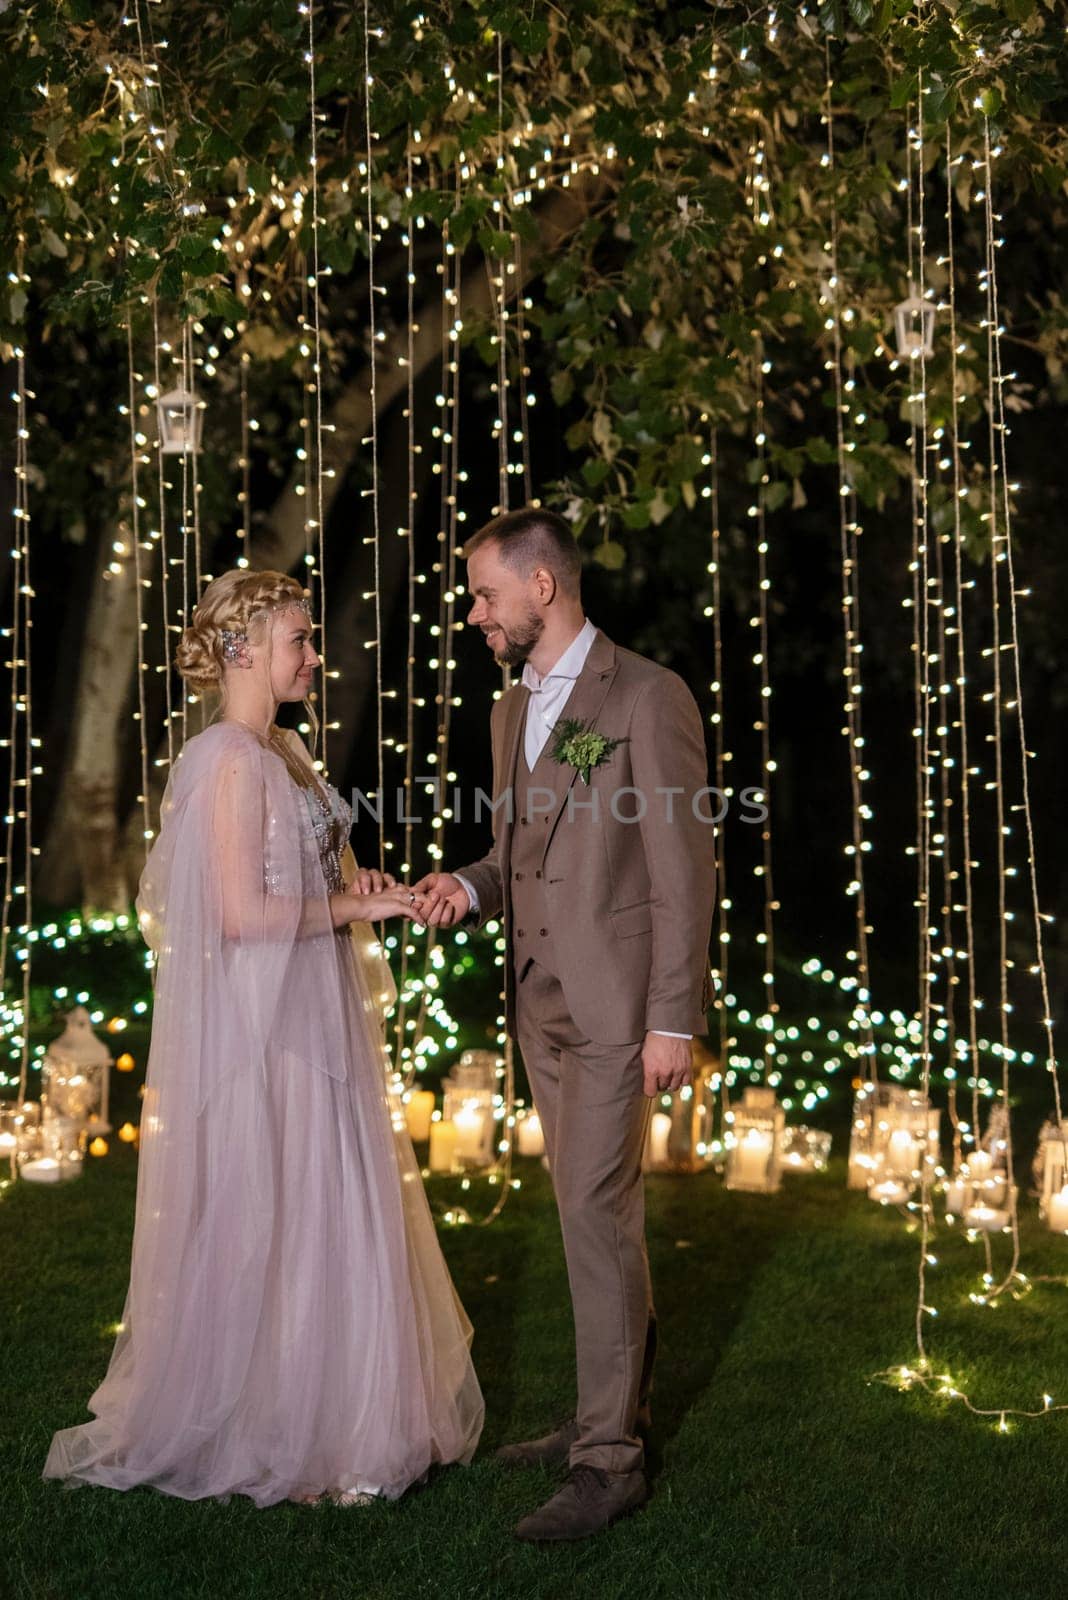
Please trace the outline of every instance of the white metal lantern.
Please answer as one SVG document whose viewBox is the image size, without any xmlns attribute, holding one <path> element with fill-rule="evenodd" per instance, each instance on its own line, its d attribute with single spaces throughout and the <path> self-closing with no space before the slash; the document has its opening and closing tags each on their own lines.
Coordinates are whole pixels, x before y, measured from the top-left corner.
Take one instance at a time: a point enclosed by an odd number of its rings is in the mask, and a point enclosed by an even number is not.
<svg viewBox="0 0 1068 1600">
<path fill-rule="evenodd" d="M 935 309 L 929 301 L 917 294 L 915 285 L 910 283 L 908 296 L 894 308 L 895 341 L 898 357 L 904 361 L 916 360 L 922 356 L 929 357 L 934 355 L 934 337 Z"/>
<path fill-rule="evenodd" d="M 183 455 L 200 450 L 203 423 L 204 403 L 197 400 L 195 396 L 183 388 L 175 388 L 159 398 L 157 404 L 161 453 Z"/>
<path fill-rule="evenodd" d="M 89 1014 L 84 1006 L 77 1006 L 69 1013 L 63 1033 L 48 1046 L 42 1061 L 42 1098 L 56 1115 L 70 1118 L 93 1136 L 111 1131 L 109 1120 L 109 1079 L 112 1057 L 107 1047 L 93 1031 Z"/>
<path fill-rule="evenodd" d="M 728 1189 L 761 1192 L 776 1192 L 780 1186 L 781 1176 L 780 1149 L 786 1114 L 777 1103 L 774 1090 L 769 1088 L 751 1087 L 745 1090 L 742 1104 L 730 1112 L 731 1132 L 725 1184 Z"/>
<path fill-rule="evenodd" d="M 833 1136 L 828 1132 L 803 1126 L 787 1126 L 783 1133 L 781 1155 L 783 1171 L 805 1173 L 823 1172 L 827 1169 Z"/>
<path fill-rule="evenodd" d="M 901 1204 L 907 1199 L 926 1171 L 931 1177 L 938 1165 L 940 1113 L 932 1108 L 922 1092 L 893 1086 L 886 1090 L 881 1105 L 877 1104 L 873 1110 L 868 1193 L 871 1199 L 884 1204 Z"/>
<path fill-rule="evenodd" d="M 694 1173 L 704 1169 L 710 1158 L 711 1131 L 715 1090 L 719 1085 L 718 1060 L 699 1040 L 694 1040 L 692 1082 L 672 1095 L 664 1095 L 656 1101 L 649 1123 L 643 1157 L 643 1170 L 685 1173 Z"/>
<path fill-rule="evenodd" d="M 496 1163 L 496 1133 L 495 1102 L 499 1075 L 504 1062 L 496 1052 L 485 1050 L 465 1051 L 451 1073 L 442 1081 L 444 1094 L 442 1120 L 453 1125 L 455 1132 L 455 1163 L 465 1169 L 487 1169 Z"/>
</svg>

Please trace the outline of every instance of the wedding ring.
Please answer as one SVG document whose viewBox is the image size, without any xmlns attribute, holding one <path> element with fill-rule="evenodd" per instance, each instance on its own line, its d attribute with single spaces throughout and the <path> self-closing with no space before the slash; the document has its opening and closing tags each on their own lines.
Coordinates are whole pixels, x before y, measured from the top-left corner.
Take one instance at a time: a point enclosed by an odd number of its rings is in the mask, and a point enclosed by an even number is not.
<svg viewBox="0 0 1068 1600">
<path fill-rule="evenodd" d="M 414 891 L 410 891 L 409 896 L 409 904 L 414 905 L 416 898 Z"/>
</svg>

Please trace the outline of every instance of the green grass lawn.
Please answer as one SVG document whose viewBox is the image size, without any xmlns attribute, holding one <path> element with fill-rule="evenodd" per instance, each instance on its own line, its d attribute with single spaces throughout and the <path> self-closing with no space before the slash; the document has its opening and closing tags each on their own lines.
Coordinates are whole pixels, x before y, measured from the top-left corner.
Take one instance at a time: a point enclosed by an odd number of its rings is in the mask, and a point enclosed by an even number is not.
<svg viewBox="0 0 1068 1600">
<path fill-rule="evenodd" d="M 470 1470 L 451 1469 L 398 1504 L 351 1510 L 179 1502 L 148 1491 L 68 1490 L 39 1478 L 52 1431 L 84 1419 L 86 1398 L 102 1375 L 125 1291 L 137 1156 L 113 1140 L 112 1154 L 62 1191 L 17 1186 L 0 1199 L 5 1372 L 0 1581 L 4 1598 L 155 1597 L 536 1597 L 878 1597 L 882 1600 L 1057 1595 L 1068 1586 L 1063 1560 L 1068 1483 L 1068 1415 L 1015 1426 L 1007 1436 L 955 1406 L 867 1381 L 879 1369 L 911 1357 L 917 1245 L 898 1218 L 845 1191 L 841 1161 L 828 1176 L 792 1179 L 776 1198 L 729 1194 L 712 1175 L 649 1181 L 649 1234 L 662 1328 L 651 1503 L 641 1514 L 587 1544 L 538 1550 L 512 1540 L 512 1524 L 551 1490 L 552 1478 L 538 1470 L 507 1475 L 488 1455 L 499 1441 L 528 1436 L 566 1413 L 572 1401 L 571 1327 L 562 1257 L 550 1190 L 537 1164 L 520 1163 L 524 1184 L 492 1227 L 447 1230 L 442 1237 L 457 1284 L 477 1329 L 475 1353 L 489 1408 L 483 1449 Z M 958 1236 L 938 1237 L 930 1298 L 941 1313 L 931 1330 L 934 1353 L 981 1403 L 1040 1405 L 1042 1390 L 1068 1401 L 1068 1297 L 1060 1284 L 1040 1284 L 1023 1300 L 980 1311 L 966 1301 L 982 1270 L 981 1251 Z M 1028 1204 L 1025 1267 L 1037 1274 L 1068 1269 L 1068 1242 L 1043 1232 Z"/>
</svg>

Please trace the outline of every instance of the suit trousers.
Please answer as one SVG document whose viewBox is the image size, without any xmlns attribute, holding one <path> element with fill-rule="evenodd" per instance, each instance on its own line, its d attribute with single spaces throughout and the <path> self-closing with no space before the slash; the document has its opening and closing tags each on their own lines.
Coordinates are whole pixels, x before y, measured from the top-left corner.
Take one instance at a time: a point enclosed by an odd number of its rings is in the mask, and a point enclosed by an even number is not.
<svg viewBox="0 0 1068 1600">
<path fill-rule="evenodd" d="M 560 1217 L 573 1309 L 576 1342 L 578 1438 L 571 1451 L 570 1465 L 586 1464 L 617 1474 L 643 1466 L 643 1445 L 635 1430 L 639 1412 L 647 1414 L 657 1334 L 644 1232 L 644 1195 L 641 1162 L 651 1103 L 643 1093 L 642 1042 L 610 1046 L 588 1041 L 572 1021 L 559 980 L 537 962 L 529 961 L 517 982 L 517 1033 L 545 1141 Z"/>
</svg>

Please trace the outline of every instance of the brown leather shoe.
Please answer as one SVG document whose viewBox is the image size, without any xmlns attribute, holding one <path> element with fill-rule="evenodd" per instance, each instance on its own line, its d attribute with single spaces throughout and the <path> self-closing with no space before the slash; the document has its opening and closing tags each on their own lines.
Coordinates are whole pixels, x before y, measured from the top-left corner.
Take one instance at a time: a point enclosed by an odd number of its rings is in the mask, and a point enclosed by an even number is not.
<svg viewBox="0 0 1068 1600">
<path fill-rule="evenodd" d="M 526 1467 L 540 1465 L 559 1467 L 567 1464 L 571 1447 L 578 1437 L 578 1426 L 576 1418 L 572 1417 L 559 1424 L 553 1432 L 539 1439 L 502 1446 L 495 1453 L 495 1459 L 502 1464 L 512 1467 Z"/>
<path fill-rule="evenodd" d="M 644 1504 L 648 1497 L 648 1488 L 644 1473 L 639 1470 L 613 1475 L 592 1466 L 580 1463 L 570 1471 L 564 1485 L 549 1501 L 520 1521 L 515 1530 L 515 1537 L 526 1542 L 559 1542 L 584 1538 L 600 1531 Z"/>
</svg>

